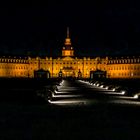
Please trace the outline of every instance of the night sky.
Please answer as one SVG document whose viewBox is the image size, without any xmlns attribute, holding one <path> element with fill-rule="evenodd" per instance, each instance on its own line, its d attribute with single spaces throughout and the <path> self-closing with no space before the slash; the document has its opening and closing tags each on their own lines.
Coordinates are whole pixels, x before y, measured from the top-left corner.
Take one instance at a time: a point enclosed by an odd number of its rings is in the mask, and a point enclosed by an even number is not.
<svg viewBox="0 0 140 140">
<path fill-rule="evenodd" d="M 140 54 L 140 10 L 138 2 L 128 1 L 118 2 L 120 1 L 96 1 L 92 2 L 85 1 L 83 2 L 79 0 L 64 1 L 56 0 L 58 1 L 49 0 L 44 3 L 34 1 L 33 3 L 21 3 L 12 2 L 7 4 L 1 5 L 0 12 L 0 54 L 30 55 L 53 56 L 61 56 L 61 50 L 63 46 L 66 35 L 66 29 L 68 25 L 70 28 L 70 34 L 75 52 L 76 56 L 95 56 L 118 55 L 131 55 Z"/>
</svg>

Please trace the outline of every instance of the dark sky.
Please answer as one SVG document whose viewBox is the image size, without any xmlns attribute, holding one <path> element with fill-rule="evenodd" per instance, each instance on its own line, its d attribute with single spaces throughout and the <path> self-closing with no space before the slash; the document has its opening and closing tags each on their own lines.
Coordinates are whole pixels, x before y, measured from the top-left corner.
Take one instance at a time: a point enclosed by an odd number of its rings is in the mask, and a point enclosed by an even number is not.
<svg viewBox="0 0 140 140">
<path fill-rule="evenodd" d="M 138 2 L 134 3 L 133 1 L 125 1 L 121 2 L 113 0 L 113 2 L 107 0 L 104 2 L 98 0 L 93 2 L 83 1 L 78 0 L 72 1 L 49 0 L 44 3 L 34 1 L 31 3 L 22 3 L 22 4 L 14 2 L 9 3 L 5 3 L 0 9 L 0 53 L 10 54 L 29 54 L 31 53 L 37 55 L 61 55 L 61 50 L 63 46 L 64 40 L 66 36 L 66 29 L 68 25 L 70 28 L 70 34 L 72 39 L 72 43 L 74 48 L 77 55 L 87 56 L 106 55 L 116 55 L 139 54 L 140 50 L 140 10 Z"/>
</svg>

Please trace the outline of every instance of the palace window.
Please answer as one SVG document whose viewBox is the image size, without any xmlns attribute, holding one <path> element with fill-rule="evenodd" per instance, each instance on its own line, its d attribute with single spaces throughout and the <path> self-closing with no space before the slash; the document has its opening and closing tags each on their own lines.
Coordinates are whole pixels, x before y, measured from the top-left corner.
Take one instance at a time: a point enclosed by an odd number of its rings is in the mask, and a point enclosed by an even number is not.
<svg viewBox="0 0 140 140">
<path fill-rule="evenodd" d="M 127 63 L 127 60 L 125 60 L 125 63 Z"/>
</svg>

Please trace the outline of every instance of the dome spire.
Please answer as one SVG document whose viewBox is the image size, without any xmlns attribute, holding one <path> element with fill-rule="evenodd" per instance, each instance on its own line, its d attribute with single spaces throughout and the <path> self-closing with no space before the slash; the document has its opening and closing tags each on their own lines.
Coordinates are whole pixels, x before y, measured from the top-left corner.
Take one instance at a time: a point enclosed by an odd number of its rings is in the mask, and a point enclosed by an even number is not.
<svg viewBox="0 0 140 140">
<path fill-rule="evenodd" d="M 67 38 L 65 40 L 65 46 L 68 46 L 66 45 L 70 46 L 71 45 L 71 41 L 69 33 L 69 27 L 67 27 Z"/>
<path fill-rule="evenodd" d="M 69 38 L 69 27 L 67 27 L 67 38 Z"/>
</svg>

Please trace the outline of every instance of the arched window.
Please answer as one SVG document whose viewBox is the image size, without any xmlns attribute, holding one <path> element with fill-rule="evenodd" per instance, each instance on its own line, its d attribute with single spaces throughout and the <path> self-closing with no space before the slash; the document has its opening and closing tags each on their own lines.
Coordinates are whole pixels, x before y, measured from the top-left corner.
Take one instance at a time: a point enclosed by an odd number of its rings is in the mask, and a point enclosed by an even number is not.
<svg viewBox="0 0 140 140">
<path fill-rule="evenodd" d="M 125 59 L 125 63 L 127 63 L 127 59 Z"/>
</svg>

